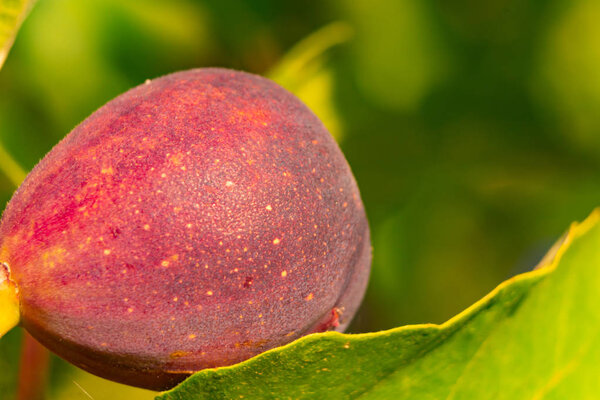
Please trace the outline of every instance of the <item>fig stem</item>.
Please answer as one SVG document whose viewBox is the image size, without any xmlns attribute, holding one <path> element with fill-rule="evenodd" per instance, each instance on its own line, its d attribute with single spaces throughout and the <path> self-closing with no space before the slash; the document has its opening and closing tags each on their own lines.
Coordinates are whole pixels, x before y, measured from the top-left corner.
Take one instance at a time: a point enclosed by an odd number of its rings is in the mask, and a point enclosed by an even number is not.
<svg viewBox="0 0 600 400">
<path fill-rule="evenodd" d="M 18 290 L 15 284 L 9 278 L 9 271 L 7 265 L 3 263 L 0 263 L 0 338 L 10 330 L 19 324 L 20 317 L 18 295 Z"/>
<path fill-rule="evenodd" d="M 28 333 L 24 330 L 20 362 L 18 384 L 17 400 L 42 400 L 45 398 L 46 384 L 48 376 L 49 362 L 49 351 L 39 343 Z"/>
</svg>

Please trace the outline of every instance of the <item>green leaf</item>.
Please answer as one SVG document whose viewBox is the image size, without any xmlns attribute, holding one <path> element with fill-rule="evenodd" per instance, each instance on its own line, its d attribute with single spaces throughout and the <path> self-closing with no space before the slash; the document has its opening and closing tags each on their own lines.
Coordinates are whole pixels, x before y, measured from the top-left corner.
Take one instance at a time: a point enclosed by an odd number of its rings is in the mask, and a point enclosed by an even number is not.
<svg viewBox="0 0 600 400">
<path fill-rule="evenodd" d="M 152 400 L 156 392 L 151 391 L 113 382 L 93 375 L 82 370 L 57 357 L 53 357 L 51 368 L 51 384 L 48 388 L 46 398 L 53 400 L 89 400 L 90 398 L 94 400 L 115 400 L 119 399 L 134 400 Z"/>
<path fill-rule="evenodd" d="M 25 17 L 32 6 L 34 1 L 32 0 L 0 0 L 0 68 L 1 68 L 14 41 L 17 32 Z"/>
<path fill-rule="evenodd" d="M 24 19 L 34 2 L 33 0 L 0 0 L 0 69 L 1 69 L 13 43 L 17 32 L 21 25 Z M 15 186 L 18 186 L 25 176 L 25 174 L 20 166 L 4 148 L 0 142 L 0 172 L 6 175 Z M 2 317 L 0 314 L 0 336 L 2 336 Z M 2 296 L 1 288 L 0 286 L 0 296 Z"/>
<path fill-rule="evenodd" d="M 509 279 L 471 307 L 442 325 L 414 325 L 370 334 L 348 335 L 331 332 L 307 336 L 289 345 L 269 351 L 250 360 L 230 367 L 201 371 L 173 390 L 156 397 L 161 400 L 190 399 L 357 399 L 534 399 L 595 398 L 600 391 L 600 315 L 598 308 L 600 301 L 600 211 L 596 211 L 583 223 L 573 225 L 567 234 L 542 262 L 541 268 Z"/>
<path fill-rule="evenodd" d="M 7 152 L 2 143 L 0 143 L 0 172 L 4 174 L 9 180 L 14 187 L 18 187 L 23 180 L 25 179 L 26 175 L 25 171 L 22 168 L 14 159 L 8 151 Z"/>
<path fill-rule="evenodd" d="M 18 368 L 22 337 L 22 330 L 18 328 L 11 331 L 0 340 L 0 392 L 3 400 L 11 400 L 15 398 L 18 379 Z"/>
<path fill-rule="evenodd" d="M 321 28 L 302 40 L 286 53 L 277 64 L 267 73 L 268 77 L 295 94 L 312 110 L 316 113 L 332 135 L 340 142 L 342 133 L 341 123 L 334 99 L 335 74 L 331 67 L 326 61 L 326 55 L 331 48 L 346 42 L 353 36 L 353 28 L 347 23 L 338 21 L 329 24 Z"/>
</svg>

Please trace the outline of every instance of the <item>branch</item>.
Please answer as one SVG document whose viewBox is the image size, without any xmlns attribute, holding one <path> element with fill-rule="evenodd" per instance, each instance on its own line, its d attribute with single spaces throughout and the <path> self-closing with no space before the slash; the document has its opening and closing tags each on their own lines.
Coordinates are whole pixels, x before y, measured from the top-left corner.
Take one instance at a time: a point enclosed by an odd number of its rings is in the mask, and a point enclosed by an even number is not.
<svg viewBox="0 0 600 400">
<path fill-rule="evenodd" d="M 46 384 L 48 376 L 49 358 L 49 351 L 35 340 L 30 334 L 25 331 L 23 333 L 23 341 L 21 357 L 21 363 L 19 369 L 19 376 L 17 400 L 43 400 L 45 397 Z"/>
</svg>

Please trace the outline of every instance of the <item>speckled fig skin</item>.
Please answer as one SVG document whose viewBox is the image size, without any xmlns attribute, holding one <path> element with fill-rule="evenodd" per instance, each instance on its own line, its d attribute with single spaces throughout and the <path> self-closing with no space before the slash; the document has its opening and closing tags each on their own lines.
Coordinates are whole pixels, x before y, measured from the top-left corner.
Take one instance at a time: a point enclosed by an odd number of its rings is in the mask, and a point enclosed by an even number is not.
<svg viewBox="0 0 600 400">
<path fill-rule="evenodd" d="M 315 115 L 294 96 L 267 79 L 245 73 L 221 69 L 197 69 L 167 75 L 134 88 L 106 104 L 78 126 L 37 165 L 9 203 L 0 223 L 0 261 L 8 265 L 19 290 L 23 326 L 49 349 L 83 369 L 115 381 L 156 390 L 170 388 L 194 371 L 236 363 L 310 333 L 331 329 L 344 330 L 360 304 L 367 283 L 371 256 L 368 224 L 355 180 L 338 146 Z"/>
</svg>

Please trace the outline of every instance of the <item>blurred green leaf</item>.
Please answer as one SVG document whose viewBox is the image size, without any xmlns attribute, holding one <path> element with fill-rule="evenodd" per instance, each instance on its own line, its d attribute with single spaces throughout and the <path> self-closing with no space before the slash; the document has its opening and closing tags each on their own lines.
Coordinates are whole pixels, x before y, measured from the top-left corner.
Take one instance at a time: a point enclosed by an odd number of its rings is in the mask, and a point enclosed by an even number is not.
<svg viewBox="0 0 600 400">
<path fill-rule="evenodd" d="M 578 0 L 565 2 L 563 11 L 550 21 L 547 35 L 540 46 L 538 65 L 533 86 L 540 102 L 552 110 L 549 116 L 551 121 L 561 126 L 562 139 L 573 147 L 596 154 L 600 151 L 600 121 L 598 112 L 600 108 L 600 50 L 599 42 L 600 36 L 600 3 L 595 0 Z"/>
<path fill-rule="evenodd" d="M 0 69 L 1 69 L 13 43 L 16 35 L 27 13 L 33 5 L 34 0 L 0 0 Z M 23 170 L 5 149 L 0 142 L 0 171 L 6 175 L 13 185 L 18 186 L 25 176 Z"/>
<path fill-rule="evenodd" d="M 330 65 L 326 65 L 326 55 L 329 50 L 336 45 L 346 42 L 352 37 L 353 31 L 350 25 L 344 22 L 334 22 L 318 30 L 298 43 L 268 72 L 267 76 L 299 97 L 321 120 L 335 138 L 340 142 L 342 133 L 340 118 L 334 102 L 334 75 Z"/>
<path fill-rule="evenodd" d="M 24 171 L 12 157 L 4 148 L 0 143 L 0 171 L 7 176 L 16 189 L 24 179 L 26 175 Z"/>
<path fill-rule="evenodd" d="M 17 32 L 21 25 L 27 13 L 33 5 L 34 1 L 32 0 L 0 0 L 0 68 L 1 68 L 12 46 Z"/>
<path fill-rule="evenodd" d="M 51 378 L 52 384 L 48 389 L 47 394 L 47 398 L 53 400 L 88 400 L 91 398 L 94 400 L 114 400 L 118 399 L 137 400 L 151 400 L 156 393 L 151 391 L 137 388 L 113 382 L 90 374 L 62 360 L 57 357 L 53 357 L 51 370 L 52 374 Z"/>
<path fill-rule="evenodd" d="M 22 333 L 21 329 L 14 329 L 3 337 L 0 341 L 0 392 L 3 400 L 12 400 L 15 395 L 17 385 L 18 373 L 18 366 Z"/>
<path fill-rule="evenodd" d="M 600 300 L 600 258 L 600 211 L 596 211 L 583 223 L 573 225 L 561 246 L 554 248 L 539 269 L 509 279 L 480 301 L 442 325 L 414 325 L 371 334 L 349 335 L 329 333 L 308 336 L 282 348 L 273 350 L 238 365 L 200 372 L 172 391 L 159 396 L 160 400 L 211 399 L 273 399 L 277 398 L 318 399 L 322 398 L 403 399 L 423 398 L 472 399 L 593 398 L 600 389 L 598 360 L 600 356 L 600 315 L 596 312 Z"/>
<path fill-rule="evenodd" d="M 301 84 L 314 70 L 319 68 L 323 63 L 323 57 L 327 50 L 334 46 L 345 42 L 352 37 L 353 31 L 350 25 L 344 22 L 334 22 L 318 30 L 300 42 L 285 54 L 277 65 L 273 67 L 268 74 L 270 78 L 277 81 L 282 85 L 294 88 Z"/>
<path fill-rule="evenodd" d="M 404 111 L 414 111 L 433 87 L 445 78 L 450 68 L 450 58 L 432 14 L 433 10 L 429 7 L 427 2 L 416 0 L 360 0 L 342 3 L 357 26 L 356 61 L 355 73 L 361 88 L 370 99 L 384 107 Z"/>
</svg>

